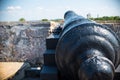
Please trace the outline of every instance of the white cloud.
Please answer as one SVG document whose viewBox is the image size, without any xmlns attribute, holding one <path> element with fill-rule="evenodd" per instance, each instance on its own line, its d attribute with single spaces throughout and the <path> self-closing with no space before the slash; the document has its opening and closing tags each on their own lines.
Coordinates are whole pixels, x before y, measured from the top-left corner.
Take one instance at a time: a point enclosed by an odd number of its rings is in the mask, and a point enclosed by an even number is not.
<svg viewBox="0 0 120 80">
<path fill-rule="evenodd" d="M 19 6 L 8 6 L 7 9 L 8 10 L 12 11 L 15 10 L 20 10 L 22 8 Z"/>
<path fill-rule="evenodd" d="M 37 9 L 42 10 L 43 10 L 43 7 L 38 6 Z"/>
</svg>

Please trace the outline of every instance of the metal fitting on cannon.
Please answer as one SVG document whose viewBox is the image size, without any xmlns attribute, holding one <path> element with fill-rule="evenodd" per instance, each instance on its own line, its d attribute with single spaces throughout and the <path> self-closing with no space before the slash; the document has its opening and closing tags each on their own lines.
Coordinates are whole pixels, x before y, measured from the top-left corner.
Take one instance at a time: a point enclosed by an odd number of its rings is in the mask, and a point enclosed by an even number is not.
<svg viewBox="0 0 120 80">
<path fill-rule="evenodd" d="M 61 33 L 60 38 L 57 45 L 56 50 L 55 59 L 56 57 L 56 63 L 58 68 L 61 73 L 62 76 L 68 80 L 113 80 L 115 68 L 119 65 L 120 61 L 120 41 L 116 34 L 110 29 L 107 26 L 98 24 L 90 20 L 78 15 L 72 11 L 68 11 L 67 13 L 66 11 L 64 18 L 65 18 L 64 27 L 63 31 Z"/>
</svg>

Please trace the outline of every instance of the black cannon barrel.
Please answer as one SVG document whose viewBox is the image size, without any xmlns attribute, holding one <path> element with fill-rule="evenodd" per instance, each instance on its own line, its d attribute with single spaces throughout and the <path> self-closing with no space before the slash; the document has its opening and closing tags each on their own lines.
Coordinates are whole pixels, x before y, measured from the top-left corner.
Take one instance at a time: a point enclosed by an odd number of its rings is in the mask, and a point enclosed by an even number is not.
<svg viewBox="0 0 120 80">
<path fill-rule="evenodd" d="M 86 19 L 83 17 L 78 15 L 72 11 L 69 11 L 65 13 L 64 18 L 65 20 L 63 32 L 65 32 L 61 34 L 64 35 L 69 29 L 70 31 L 70 29 L 85 23 L 95 23 L 91 21 L 92 20 Z M 74 26 L 73 27 L 73 25 L 74 25 Z"/>
<path fill-rule="evenodd" d="M 56 53 L 55 55 L 56 59 L 56 63 L 60 71 L 62 76 L 63 76 L 68 80 L 113 80 L 115 68 L 119 65 L 120 61 L 120 41 L 116 34 L 110 29 L 104 25 L 101 25 L 94 22 L 90 20 L 78 15 L 72 11 L 68 11 L 67 13 L 66 11 L 64 18 L 65 18 L 64 27 L 63 31 L 61 33 L 60 38 L 57 45 L 56 49 Z"/>
</svg>

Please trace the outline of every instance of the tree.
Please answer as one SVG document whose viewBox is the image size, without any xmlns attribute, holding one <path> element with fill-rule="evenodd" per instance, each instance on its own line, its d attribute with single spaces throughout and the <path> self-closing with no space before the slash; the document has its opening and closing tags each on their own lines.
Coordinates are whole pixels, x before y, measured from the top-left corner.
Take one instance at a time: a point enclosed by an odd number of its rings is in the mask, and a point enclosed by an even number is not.
<svg viewBox="0 0 120 80">
<path fill-rule="evenodd" d="M 42 19 L 42 21 L 48 21 L 48 19 Z"/>
<path fill-rule="evenodd" d="M 110 17 L 106 16 L 101 17 L 104 19 L 102 20 L 110 20 Z"/>
<path fill-rule="evenodd" d="M 120 20 L 120 17 L 118 16 L 114 16 L 114 20 Z"/>
<path fill-rule="evenodd" d="M 24 18 L 20 18 L 19 21 L 21 22 L 25 22 L 25 19 Z"/>
<path fill-rule="evenodd" d="M 89 19 L 93 20 L 103 20 L 101 21 L 110 20 L 120 20 L 120 16 L 109 16 L 111 17 L 107 16 L 102 16 L 104 17 L 92 18 Z"/>
</svg>

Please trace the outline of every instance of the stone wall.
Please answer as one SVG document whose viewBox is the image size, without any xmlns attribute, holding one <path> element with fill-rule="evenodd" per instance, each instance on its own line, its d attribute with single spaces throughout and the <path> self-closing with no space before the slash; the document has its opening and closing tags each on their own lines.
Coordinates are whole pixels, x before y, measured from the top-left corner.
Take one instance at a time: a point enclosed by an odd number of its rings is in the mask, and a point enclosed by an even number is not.
<svg viewBox="0 0 120 80">
<path fill-rule="evenodd" d="M 31 64 L 42 63 L 43 63 L 43 54 L 46 48 L 45 43 L 46 45 L 45 40 L 48 35 L 48 33 L 49 27 L 46 27 L 42 26 L 44 27 L 36 26 L 16 26 L 9 28 L 5 26 L 0 26 L 0 61 L 27 61 L 31 63 Z"/>
<path fill-rule="evenodd" d="M 118 24 L 103 24 L 111 28 L 118 36 L 120 39 L 120 23 Z"/>
<path fill-rule="evenodd" d="M 42 63 L 43 63 L 43 54 L 46 49 L 46 44 L 45 40 L 48 35 L 48 31 L 51 30 L 50 23 L 48 24 L 50 25 L 44 23 L 45 25 L 42 24 L 42 27 L 40 23 L 40 25 L 35 25 L 37 23 L 33 23 L 31 24 L 35 24 L 31 26 L 31 25 L 15 26 L 11 27 L 7 26 L 2 26 L 1 24 L 0 29 L 0 61 L 27 61 L 31 63 L 31 64 Z M 116 33 L 119 37 L 120 39 L 120 25 L 116 25 L 112 24 L 113 25 L 106 24 L 104 24 L 108 26 L 113 29 L 112 30 L 116 32 Z"/>
</svg>

